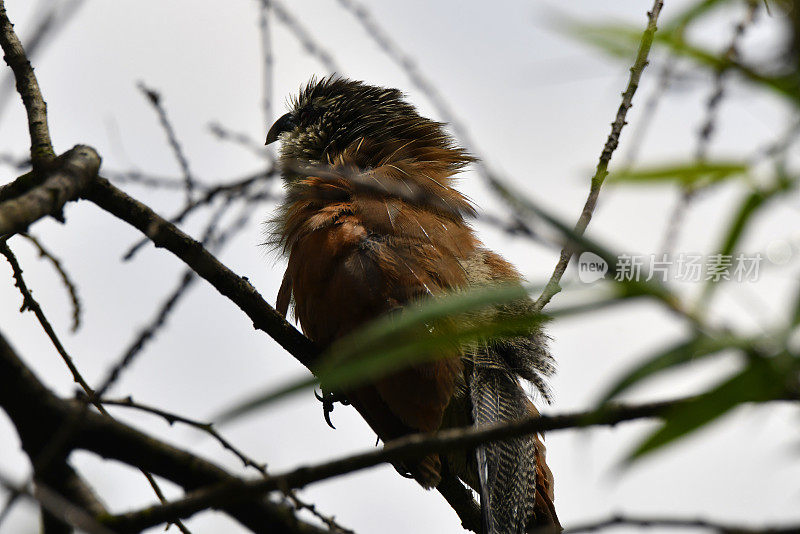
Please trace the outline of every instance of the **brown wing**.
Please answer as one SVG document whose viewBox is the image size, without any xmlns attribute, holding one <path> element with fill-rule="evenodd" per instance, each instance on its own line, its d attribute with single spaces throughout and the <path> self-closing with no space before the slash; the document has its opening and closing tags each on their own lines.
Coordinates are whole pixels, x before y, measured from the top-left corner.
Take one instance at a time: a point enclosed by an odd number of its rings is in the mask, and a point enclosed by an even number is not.
<svg viewBox="0 0 800 534">
<path fill-rule="evenodd" d="M 451 210 L 446 206 L 467 206 L 466 200 L 444 184 L 447 177 L 441 168 L 427 168 L 421 164 L 397 162 L 362 173 L 342 159 L 341 163 L 318 176 L 310 176 L 294 186 L 280 223 L 283 241 L 289 252 L 289 261 L 279 297 L 279 308 L 288 306 L 290 292 L 295 304 L 295 314 L 307 336 L 325 346 L 378 316 L 394 311 L 410 301 L 467 285 L 467 275 L 460 261 L 475 248 L 476 241 L 457 209 Z M 414 431 L 431 431 L 440 427 L 443 414 L 462 375 L 462 363 L 455 352 L 452 357 L 412 366 L 345 394 L 379 436 L 386 441 Z M 438 482 L 439 458 L 432 455 L 409 469 L 424 486 L 432 486 Z M 410 175 L 438 190 L 436 195 L 419 194 Z"/>
</svg>

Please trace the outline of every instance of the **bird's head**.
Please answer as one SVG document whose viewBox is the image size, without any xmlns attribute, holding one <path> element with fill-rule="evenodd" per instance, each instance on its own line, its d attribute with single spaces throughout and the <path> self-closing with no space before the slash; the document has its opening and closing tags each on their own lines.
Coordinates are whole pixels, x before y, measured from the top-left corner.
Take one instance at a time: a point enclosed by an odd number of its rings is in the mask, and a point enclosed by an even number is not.
<svg viewBox="0 0 800 534">
<path fill-rule="evenodd" d="M 456 146 L 441 124 L 421 116 L 413 106 L 404 100 L 403 93 L 396 89 L 380 87 L 335 76 L 319 79 L 312 79 L 291 102 L 291 110 L 276 121 L 267 134 L 266 145 L 281 139 L 281 159 L 287 176 L 286 165 L 326 165 L 348 148 L 365 146 L 358 154 L 360 166 L 377 166 L 386 162 L 386 157 L 402 148 L 403 157 L 430 156 L 432 150 L 444 155 L 455 170 L 473 159 Z"/>
</svg>

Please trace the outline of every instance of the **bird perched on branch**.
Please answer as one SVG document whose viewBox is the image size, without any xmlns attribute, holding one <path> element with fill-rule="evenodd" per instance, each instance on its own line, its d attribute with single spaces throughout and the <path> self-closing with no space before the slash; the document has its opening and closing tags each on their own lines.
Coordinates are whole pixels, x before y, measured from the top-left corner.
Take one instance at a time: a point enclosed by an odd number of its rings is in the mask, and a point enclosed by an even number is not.
<svg viewBox="0 0 800 534">
<path fill-rule="evenodd" d="M 521 276 L 506 260 L 483 246 L 464 219 L 474 214 L 473 204 L 453 187 L 454 175 L 475 159 L 456 145 L 441 124 L 420 116 L 399 91 L 336 77 L 308 82 L 293 102 L 291 111 L 278 119 L 268 132 L 267 144 L 281 139 L 280 158 L 287 196 L 271 226 L 273 241 L 289 257 L 276 308 L 285 315 L 291 303 L 304 333 L 323 348 L 379 316 L 401 310 L 407 304 L 450 292 L 498 283 L 521 284 Z M 520 378 L 529 381 L 548 399 L 544 377 L 552 373 L 554 365 L 546 347 L 546 336 L 532 326 L 521 336 L 461 347 L 345 391 L 345 396 L 384 442 L 412 433 L 459 426 L 484 425 L 539 415 L 520 384 Z M 480 494 L 485 534 L 517 534 L 543 526 L 559 526 L 553 503 L 553 482 L 540 437 L 532 435 L 484 444 L 474 450 L 431 454 L 418 461 L 397 465 L 426 488 L 436 487 L 446 473 L 455 475 Z M 533 313 L 532 301 L 527 299 L 494 308 L 487 313 L 497 316 Z"/>
</svg>

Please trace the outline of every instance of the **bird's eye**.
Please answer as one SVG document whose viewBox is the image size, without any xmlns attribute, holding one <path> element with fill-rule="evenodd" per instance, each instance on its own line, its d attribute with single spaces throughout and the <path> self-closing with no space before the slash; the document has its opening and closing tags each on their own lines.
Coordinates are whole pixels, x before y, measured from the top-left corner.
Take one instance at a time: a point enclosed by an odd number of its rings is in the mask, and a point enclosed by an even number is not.
<svg viewBox="0 0 800 534">
<path fill-rule="evenodd" d="M 310 121 L 313 117 L 313 111 L 309 109 L 305 109 L 300 112 L 299 117 L 301 122 L 306 123 Z"/>
</svg>

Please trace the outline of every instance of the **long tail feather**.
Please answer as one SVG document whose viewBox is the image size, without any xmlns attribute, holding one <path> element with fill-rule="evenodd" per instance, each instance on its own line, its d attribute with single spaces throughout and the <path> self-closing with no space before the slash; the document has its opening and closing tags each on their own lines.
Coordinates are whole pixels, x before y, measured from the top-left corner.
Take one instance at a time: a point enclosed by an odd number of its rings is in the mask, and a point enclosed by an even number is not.
<svg viewBox="0 0 800 534">
<path fill-rule="evenodd" d="M 477 450 L 484 527 L 486 534 L 514 534 L 525 533 L 526 525 L 533 519 L 536 494 L 536 445 L 533 437 L 527 436 L 482 445 Z M 504 366 L 490 360 L 484 361 L 479 360 L 474 365 L 470 387 L 474 422 L 476 426 L 481 426 L 519 419 L 530 415 L 527 407 L 529 402 L 514 376 Z"/>
</svg>

